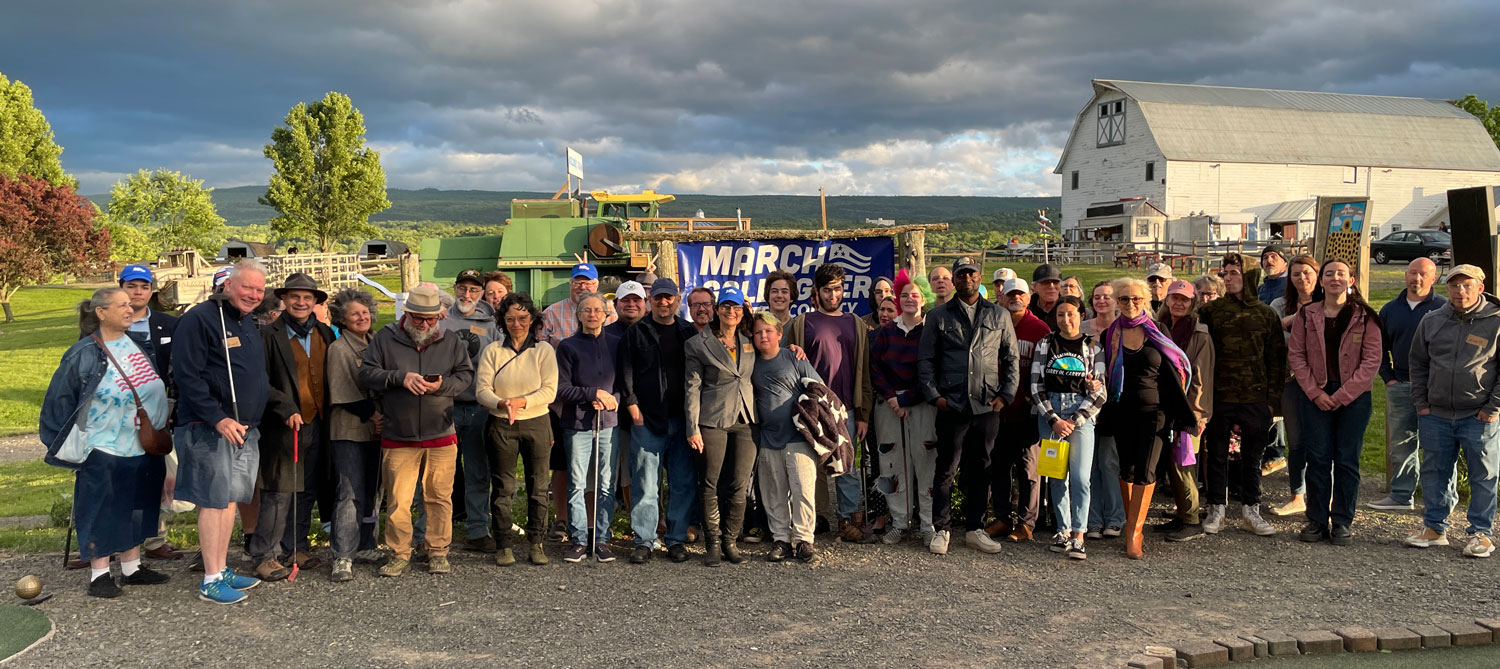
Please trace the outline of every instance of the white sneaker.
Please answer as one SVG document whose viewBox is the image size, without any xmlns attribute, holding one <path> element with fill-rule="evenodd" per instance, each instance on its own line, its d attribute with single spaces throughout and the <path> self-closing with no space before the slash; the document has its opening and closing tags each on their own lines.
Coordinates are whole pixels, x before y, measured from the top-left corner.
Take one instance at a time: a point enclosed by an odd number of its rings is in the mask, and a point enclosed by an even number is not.
<svg viewBox="0 0 1500 669">
<path fill-rule="evenodd" d="M 1206 517 L 1202 523 L 1202 529 L 1207 534 L 1217 534 L 1221 530 L 1225 515 L 1225 505 L 1221 504 L 1209 504 Z"/>
<path fill-rule="evenodd" d="M 1463 555 L 1476 558 L 1487 558 L 1494 552 L 1495 548 L 1493 541 L 1488 536 L 1480 534 L 1474 534 L 1470 539 L 1468 543 L 1463 550 Z"/>
<path fill-rule="evenodd" d="M 998 553 L 1002 550 L 1003 545 L 992 538 L 982 529 L 977 529 L 965 533 L 965 543 L 969 547 L 988 554 L 993 554 Z"/>
<path fill-rule="evenodd" d="M 1261 517 L 1260 510 L 1260 504 L 1250 505 L 1242 507 L 1243 523 L 1243 528 L 1259 536 L 1271 536 L 1276 533 L 1276 529 L 1268 522 Z"/>
<path fill-rule="evenodd" d="M 928 546 L 930 552 L 937 555 L 946 555 L 948 551 L 949 541 L 949 530 L 934 531 L 931 541 Z"/>
</svg>

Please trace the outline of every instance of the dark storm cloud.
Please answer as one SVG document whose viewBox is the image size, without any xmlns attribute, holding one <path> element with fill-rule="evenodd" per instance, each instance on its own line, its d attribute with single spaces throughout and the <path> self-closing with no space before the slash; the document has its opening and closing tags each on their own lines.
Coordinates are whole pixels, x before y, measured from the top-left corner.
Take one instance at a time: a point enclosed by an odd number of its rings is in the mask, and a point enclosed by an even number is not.
<svg viewBox="0 0 1500 669">
<path fill-rule="evenodd" d="M 564 144 L 584 149 L 592 183 L 741 192 L 771 188 L 806 192 L 820 184 L 847 191 L 1025 194 L 1056 191 L 1050 165 L 1095 77 L 1441 97 L 1496 90 L 1500 76 L 1489 33 L 1500 13 L 1493 3 L 1304 2 L 1012 3 L 980 2 L 641 2 L 602 0 L 591 2 L 450 2 L 28 3 L 9 7 L 0 32 L 0 72 L 30 84 L 66 150 L 65 165 L 95 191 L 136 168 L 166 166 L 224 185 L 261 182 L 268 168 L 258 149 L 291 105 L 336 89 L 354 97 L 396 186 L 549 188 Z"/>
</svg>

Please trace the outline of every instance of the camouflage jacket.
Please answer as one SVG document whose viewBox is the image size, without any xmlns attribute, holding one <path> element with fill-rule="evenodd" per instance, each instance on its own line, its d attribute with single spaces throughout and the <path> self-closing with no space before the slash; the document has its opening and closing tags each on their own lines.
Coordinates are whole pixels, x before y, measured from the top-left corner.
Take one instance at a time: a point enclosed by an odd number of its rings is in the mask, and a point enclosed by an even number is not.
<svg viewBox="0 0 1500 669">
<path fill-rule="evenodd" d="M 1226 295 L 1201 308 L 1199 315 L 1200 322 L 1207 325 L 1214 344 L 1215 360 L 1212 395 L 1216 403 L 1267 403 L 1279 414 L 1282 394 L 1286 379 L 1286 344 L 1276 312 L 1256 298 L 1256 291 L 1248 276 L 1246 288 L 1242 291 L 1245 297 Z"/>
</svg>

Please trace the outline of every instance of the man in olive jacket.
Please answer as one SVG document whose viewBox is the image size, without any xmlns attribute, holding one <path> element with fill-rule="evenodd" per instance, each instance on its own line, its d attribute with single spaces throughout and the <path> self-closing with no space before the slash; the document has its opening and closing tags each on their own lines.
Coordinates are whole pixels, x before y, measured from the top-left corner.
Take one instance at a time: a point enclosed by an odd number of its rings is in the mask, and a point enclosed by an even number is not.
<svg viewBox="0 0 1500 669">
<path fill-rule="evenodd" d="M 1274 409 L 1281 406 L 1281 396 L 1286 380 L 1286 343 L 1277 313 L 1257 298 L 1260 270 L 1256 262 L 1232 252 L 1223 259 L 1225 295 L 1200 309 L 1200 322 L 1207 325 L 1214 344 L 1213 409 L 1206 436 L 1206 478 L 1207 516 L 1202 524 L 1204 532 L 1215 535 L 1222 527 L 1230 482 L 1241 495 L 1243 524 L 1247 530 L 1264 537 L 1275 533 L 1274 528 L 1261 517 L 1259 510 L 1262 455 L 1268 444 Z M 1233 427 L 1240 427 L 1241 457 L 1231 466 L 1228 456 Z"/>
<path fill-rule="evenodd" d="M 934 535 L 929 551 L 944 556 L 948 549 L 952 484 L 960 464 L 966 471 L 964 479 L 966 544 L 987 553 L 999 552 L 1000 544 L 983 531 L 991 471 L 990 454 L 999 431 L 998 411 L 1015 398 L 1019 385 L 1019 348 L 1009 312 L 978 296 L 980 266 L 967 256 L 953 263 L 954 298 L 930 311 L 920 339 L 917 363 L 918 382 L 924 397 L 938 407 L 938 458 L 932 494 Z"/>
</svg>

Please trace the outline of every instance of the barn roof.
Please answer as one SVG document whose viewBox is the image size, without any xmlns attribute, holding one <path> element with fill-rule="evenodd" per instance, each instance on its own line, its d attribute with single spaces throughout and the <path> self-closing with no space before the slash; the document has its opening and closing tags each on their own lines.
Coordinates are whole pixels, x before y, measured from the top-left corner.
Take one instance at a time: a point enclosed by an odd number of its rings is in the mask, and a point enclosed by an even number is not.
<svg viewBox="0 0 1500 669">
<path fill-rule="evenodd" d="M 1333 93 L 1159 83 L 1095 79 L 1095 97 L 1116 90 L 1135 101 L 1164 157 L 1170 160 L 1500 171 L 1500 151 L 1479 120 L 1446 100 Z M 1075 121 L 1074 132 L 1092 132 L 1092 99 Z M 1066 152 L 1055 171 L 1060 174 Z"/>
</svg>

